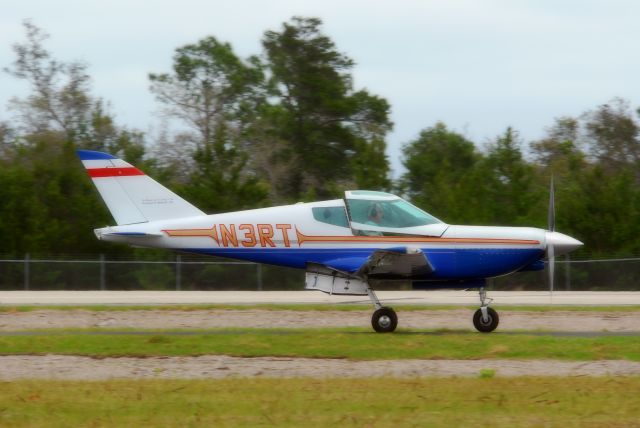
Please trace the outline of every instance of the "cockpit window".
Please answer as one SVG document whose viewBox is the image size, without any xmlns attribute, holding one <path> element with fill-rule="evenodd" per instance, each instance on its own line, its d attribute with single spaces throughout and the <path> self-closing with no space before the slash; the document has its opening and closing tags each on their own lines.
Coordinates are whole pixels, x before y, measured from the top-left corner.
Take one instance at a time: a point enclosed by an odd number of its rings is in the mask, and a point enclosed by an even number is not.
<svg viewBox="0 0 640 428">
<path fill-rule="evenodd" d="M 442 222 L 403 199 L 383 200 L 346 199 L 347 205 L 352 222 L 382 227 L 393 228 L 401 228 L 428 225 Z"/>
<path fill-rule="evenodd" d="M 312 211 L 314 219 L 324 223 L 332 224 L 333 225 L 343 227 L 349 227 L 348 220 L 345 211 L 344 207 L 339 206 L 337 207 L 316 207 L 312 208 Z"/>
</svg>

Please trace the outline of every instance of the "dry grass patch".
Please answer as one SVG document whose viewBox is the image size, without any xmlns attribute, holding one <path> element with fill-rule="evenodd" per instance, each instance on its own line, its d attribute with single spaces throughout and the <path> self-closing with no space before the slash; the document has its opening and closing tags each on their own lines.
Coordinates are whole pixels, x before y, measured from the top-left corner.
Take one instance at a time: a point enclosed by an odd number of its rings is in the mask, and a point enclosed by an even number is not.
<svg viewBox="0 0 640 428">
<path fill-rule="evenodd" d="M 15 427 L 63 427 L 76 426 L 107 427 L 136 426 L 197 427 L 204 426 L 229 427 L 255 426 L 304 427 L 364 427 L 477 427 L 479 422 L 485 420 L 493 427 L 590 427 L 613 426 L 640 427 L 640 378 L 531 378 L 499 379 L 487 375 L 476 379 L 428 379 L 405 380 L 391 379 L 289 379 L 179 380 L 80 382 L 40 381 L 5 382 L 0 385 L 0 425 Z"/>
</svg>

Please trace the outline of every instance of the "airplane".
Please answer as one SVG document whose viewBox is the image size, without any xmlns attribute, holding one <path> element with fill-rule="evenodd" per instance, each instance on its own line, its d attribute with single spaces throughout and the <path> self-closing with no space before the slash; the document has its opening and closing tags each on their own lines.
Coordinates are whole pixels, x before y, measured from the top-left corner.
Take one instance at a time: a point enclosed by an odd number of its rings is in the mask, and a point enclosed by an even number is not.
<svg viewBox="0 0 640 428">
<path fill-rule="evenodd" d="M 117 225 L 95 229 L 94 233 L 100 240 L 127 244 L 138 247 L 160 248 L 282 266 L 306 270 L 305 288 L 338 295 L 368 296 L 375 308 L 371 320 L 372 328 L 379 333 L 394 332 L 398 323 L 397 313 L 391 308 L 382 305 L 370 282 L 377 280 L 410 280 L 414 289 L 478 289 L 481 305 L 473 314 L 473 324 L 479 332 L 487 333 L 495 330 L 499 322 L 498 313 L 492 308 L 485 287 L 488 279 L 520 271 L 544 269 L 545 260 L 549 263 L 550 287 L 552 291 L 555 257 L 578 249 L 583 243 L 567 235 L 555 231 L 553 179 L 551 183 L 548 228 L 449 225 L 399 197 L 389 193 L 365 190 L 345 191 L 344 198 L 339 199 L 208 215 L 127 162 L 108 153 L 78 149 L 78 155 L 115 221 Z"/>
</svg>

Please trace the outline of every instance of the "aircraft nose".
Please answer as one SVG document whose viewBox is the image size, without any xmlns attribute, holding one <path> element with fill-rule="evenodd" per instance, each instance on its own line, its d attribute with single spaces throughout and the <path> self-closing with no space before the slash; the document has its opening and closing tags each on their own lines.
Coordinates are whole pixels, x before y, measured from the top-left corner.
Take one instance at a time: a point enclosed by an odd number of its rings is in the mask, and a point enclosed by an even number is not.
<svg viewBox="0 0 640 428">
<path fill-rule="evenodd" d="M 581 241 L 580 241 L 567 235 L 558 232 L 554 232 L 546 231 L 546 239 L 547 247 L 552 244 L 554 248 L 554 253 L 556 256 L 568 253 L 573 251 L 584 245 Z"/>
</svg>

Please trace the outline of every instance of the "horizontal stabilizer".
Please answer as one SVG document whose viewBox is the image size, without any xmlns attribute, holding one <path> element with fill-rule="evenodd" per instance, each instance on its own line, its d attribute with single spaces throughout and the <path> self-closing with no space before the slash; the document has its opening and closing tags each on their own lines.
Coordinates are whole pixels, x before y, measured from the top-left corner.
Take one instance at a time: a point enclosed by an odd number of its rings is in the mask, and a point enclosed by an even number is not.
<svg viewBox="0 0 640 428">
<path fill-rule="evenodd" d="M 135 231 L 118 231 L 111 227 L 104 227 L 106 228 L 95 229 L 94 232 L 96 236 L 99 240 L 117 242 L 131 243 L 131 238 L 138 239 L 156 239 L 164 236 L 160 233 L 151 233 Z"/>
</svg>

